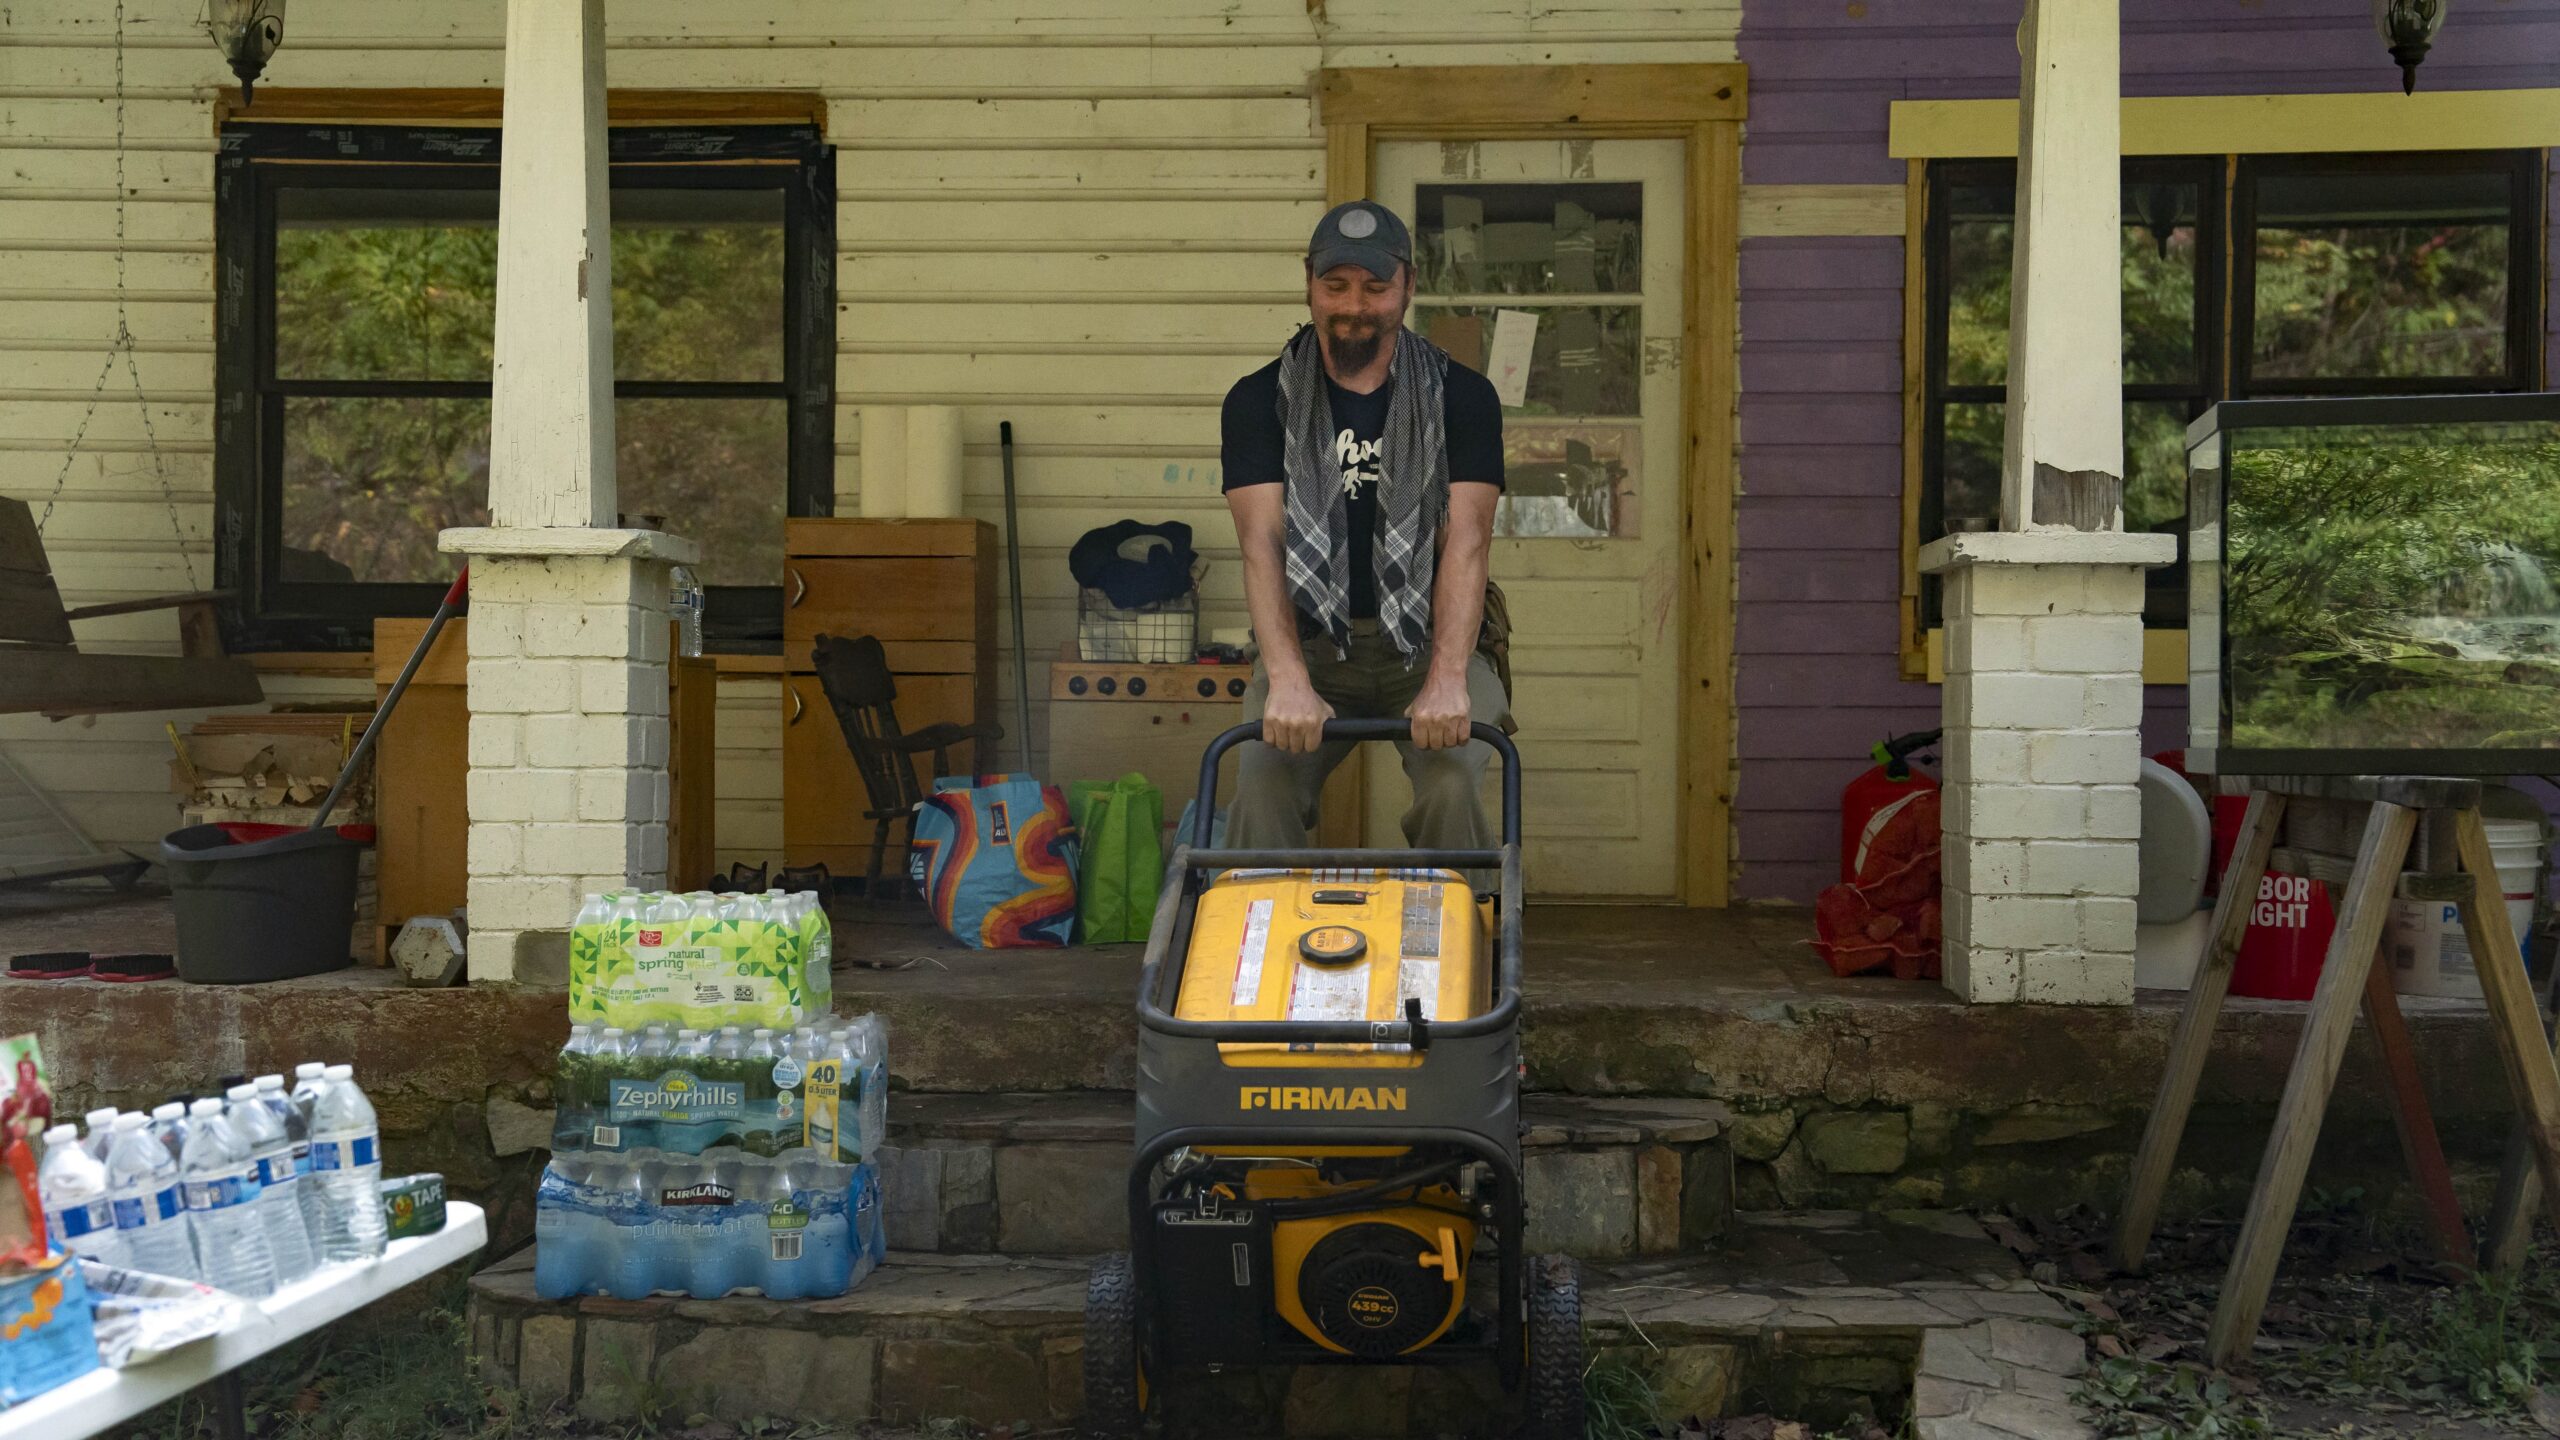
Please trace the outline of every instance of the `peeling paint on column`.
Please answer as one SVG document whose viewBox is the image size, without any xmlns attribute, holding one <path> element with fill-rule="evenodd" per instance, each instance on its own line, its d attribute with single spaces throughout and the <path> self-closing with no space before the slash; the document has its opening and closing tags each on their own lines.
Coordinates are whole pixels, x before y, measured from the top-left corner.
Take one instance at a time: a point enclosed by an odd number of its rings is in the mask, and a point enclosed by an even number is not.
<svg viewBox="0 0 2560 1440">
<path fill-rule="evenodd" d="M 1565 142 L 1566 158 L 1566 175 L 1572 179 L 1592 179 L 1596 173 L 1594 154 L 1595 142 L 1590 140 L 1571 140 Z"/>
<path fill-rule="evenodd" d="M 1444 178 L 1467 179 L 1479 178 L 1481 174 L 1481 154 L 1479 145 L 1469 142 L 1441 142 L 1441 172 Z"/>
</svg>

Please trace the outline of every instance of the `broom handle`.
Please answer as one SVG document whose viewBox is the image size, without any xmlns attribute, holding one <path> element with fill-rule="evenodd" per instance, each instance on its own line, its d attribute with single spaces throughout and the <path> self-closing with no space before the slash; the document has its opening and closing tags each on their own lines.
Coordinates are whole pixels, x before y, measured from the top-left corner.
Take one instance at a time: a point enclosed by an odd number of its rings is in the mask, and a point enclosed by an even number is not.
<svg viewBox="0 0 2560 1440">
<path fill-rule="evenodd" d="M 321 829 L 349 784 L 444 626 L 467 594 L 467 564 L 446 592 L 426 630 L 346 760 L 334 784 L 324 798 L 309 829 L 315 831 Z"/>
<path fill-rule="evenodd" d="M 1000 435 L 1008 560 L 1017 661 L 1018 752 L 1025 775 L 1030 773 L 1031 700 L 1029 690 L 1029 662 L 1023 615 L 1023 597 L 1013 461 L 1013 441 L 1010 420 L 1000 422 Z"/>
</svg>

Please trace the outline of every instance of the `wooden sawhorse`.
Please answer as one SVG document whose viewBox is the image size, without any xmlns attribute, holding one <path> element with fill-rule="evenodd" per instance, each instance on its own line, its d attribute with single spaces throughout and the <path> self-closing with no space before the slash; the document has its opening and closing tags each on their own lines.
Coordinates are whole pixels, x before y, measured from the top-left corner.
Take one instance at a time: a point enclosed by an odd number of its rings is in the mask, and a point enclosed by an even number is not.
<svg viewBox="0 0 2560 1440">
<path fill-rule="evenodd" d="M 2323 1118 L 2360 1006 L 2369 1009 L 2383 1050 L 2404 1148 L 2418 1172 L 2444 1249 L 2462 1235 L 2458 1210 L 2449 1213 L 2454 1236 L 2443 1233 L 2453 1199 L 2388 975 L 2374 965 L 2396 884 L 2420 826 L 2427 826 L 2430 869 L 2456 902 L 2488 1007 L 2494 1037 L 2545 1194 L 2560 1195 L 2560 1078 L 2507 912 L 2479 809 L 2479 781 L 2422 777 L 2258 777 L 2215 909 L 2209 946 L 2173 1035 L 2168 1063 L 2137 1157 L 2115 1237 L 2114 1263 L 2130 1273 L 2142 1265 L 2250 914 L 2289 805 L 2328 821 L 2357 806 L 2366 814 L 2335 928 L 2215 1313 L 2207 1352 L 2210 1363 L 2224 1368 L 2248 1354 L 2258 1329 Z"/>
</svg>

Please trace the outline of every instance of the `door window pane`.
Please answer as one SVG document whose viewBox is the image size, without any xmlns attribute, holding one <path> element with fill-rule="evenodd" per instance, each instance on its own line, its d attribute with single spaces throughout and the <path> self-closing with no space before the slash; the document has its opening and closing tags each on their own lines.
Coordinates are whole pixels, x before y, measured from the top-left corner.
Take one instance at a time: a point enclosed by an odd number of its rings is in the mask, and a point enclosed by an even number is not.
<svg viewBox="0 0 2560 1440">
<path fill-rule="evenodd" d="M 661 515 L 668 529 L 700 543 L 704 559 L 695 574 L 707 586 L 767 586 L 779 584 L 788 475 L 788 403 L 780 399 L 623 399 L 616 404 L 618 508 L 628 515 Z"/>
<path fill-rule="evenodd" d="M 777 189 L 641 189 L 618 186 L 613 192 L 613 260 L 616 378 L 641 381 L 779 382 L 783 379 L 784 197 Z"/>
<path fill-rule="evenodd" d="M 1636 294 L 1642 290 L 1642 186 L 1638 183 L 1571 182 L 1544 184 L 1417 185 L 1413 229 L 1418 291 L 1430 294 Z"/>
<path fill-rule="evenodd" d="M 276 193 L 275 296 L 276 376 L 290 380 L 487 381 L 491 376 L 496 250 L 496 190 L 287 186 Z"/>
<path fill-rule="evenodd" d="M 1632 305 L 1586 306 L 1544 305 L 1519 311 L 1535 324 L 1524 406 L 1505 407 L 1505 416 L 1633 416 L 1641 412 L 1642 319 L 1640 311 Z M 1410 324 L 1463 365 L 1489 374 L 1486 356 L 1498 324 L 1496 307 L 1448 306 L 1417 303 Z"/>
<path fill-rule="evenodd" d="M 2254 330 L 2249 342 L 2252 379 L 2361 379 L 2500 376 L 2506 374 L 2511 182 L 2504 172 L 2363 169 L 2255 175 Z"/>
<path fill-rule="evenodd" d="M 487 525 L 489 402 L 485 400 L 401 397 L 291 397 L 285 400 L 279 579 L 288 583 L 444 582 L 458 562 L 436 551 L 437 536 L 447 527 Z"/>
<path fill-rule="evenodd" d="M 1640 426 L 1625 422 L 1586 424 L 1535 422 L 1504 426 L 1505 487 L 1496 508 L 1496 538 L 1630 538 L 1639 534 L 1638 479 L 1642 469 Z"/>
</svg>

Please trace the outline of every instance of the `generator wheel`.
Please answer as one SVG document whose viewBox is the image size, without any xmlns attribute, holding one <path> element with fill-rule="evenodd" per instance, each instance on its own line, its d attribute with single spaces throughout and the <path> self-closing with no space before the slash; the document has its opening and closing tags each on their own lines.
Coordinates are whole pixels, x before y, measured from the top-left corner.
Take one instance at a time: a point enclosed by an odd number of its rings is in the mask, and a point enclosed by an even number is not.
<svg viewBox="0 0 2560 1440">
<path fill-rule="evenodd" d="M 1097 1259 L 1089 1278 L 1083 1336 L 1084 1432 L 1098 1440 L 1128 1440 L 1139 1435 L 1146 1404 L 1137 1347 L 1137 1292 L 1130 1255 L 1115 1252 Z"/>
<path fill-rule="evenodd" d="M 1527 1373 L 1522 1440 L 1581 1440 L 1585 1433 L 1583 1377 L 1585 1354 L 1578 1266 L 1570 1257 L 1559 1255 L 1531 1255 L 1527 1280 Z"/>
</svg>

